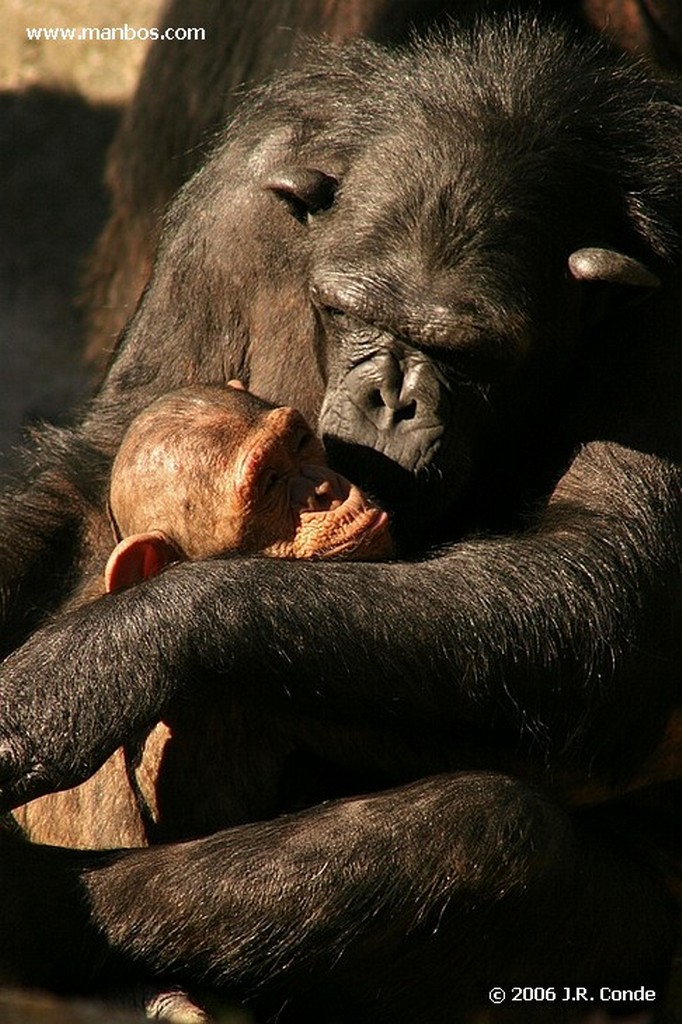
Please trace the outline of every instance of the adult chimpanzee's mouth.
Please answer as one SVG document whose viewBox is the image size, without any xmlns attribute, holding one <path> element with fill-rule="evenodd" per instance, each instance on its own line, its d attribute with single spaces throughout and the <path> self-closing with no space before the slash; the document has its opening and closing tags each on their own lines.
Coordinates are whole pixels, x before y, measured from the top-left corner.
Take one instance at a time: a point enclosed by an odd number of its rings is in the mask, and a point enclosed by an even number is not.
<svg viewBox="0 0 682 1024">
<path fill-rule="evenodd" d="M 436 509 L 440 514 L 444 507 L 451 507 L 458 497 L 452 486 L 452 478 L 447 482 L 436 460 L 417 471 L 411 471 L 402 466 L 385 454 L 373 448 L 340 439 L 331 435 L 324 435 L 323 440 L 330 464 L 341 474 L 351 480 L 370 498 L 390 513 L 392 523 L 399 526 L 418 520 L 423 526 L 436 521 Z"/>
<path fill-rule="evenodd" d="M 409 494 L 416 489 L 415 475 L 400 465 L 387 455 L 369 446 L 347 441 L 331 435 L 324 435 L 323 440 L 330 464 L 333 468 L 356 484 L 363 491 L 384 506 L 392 508 L 410 502 Z"/>
<path fill-rule="evenodd" d="M 338 335 L 343 365 L 329 379 L 318 423 L 330 464 L 388 510 L 399 527 L 409 523 L 409 532 L 415 534 L 414 525 L 432 535 L 431 527 L 459 500 L 469 481 L 472 442 L 483 414 L 484 404 L 475 388 L 460 384 L 455 389 L 440 364 L 423 351 L 398 338 L 381 333 L 372 339 L 369 326 L 359 340 L 356 335 Z M 362 342 L 362 358 L 353 359 L 353 345 Z"/>
</svg>

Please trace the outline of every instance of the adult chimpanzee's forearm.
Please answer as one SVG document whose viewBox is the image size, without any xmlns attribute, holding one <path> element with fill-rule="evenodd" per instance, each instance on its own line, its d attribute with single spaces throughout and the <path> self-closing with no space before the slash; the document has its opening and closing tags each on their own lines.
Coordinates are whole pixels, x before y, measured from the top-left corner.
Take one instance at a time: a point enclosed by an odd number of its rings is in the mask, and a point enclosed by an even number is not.
<svg viewBox="0 0 682 1024">
<path fill-rule="evenodd" d="M 680 605 L 680 554 L 675 530 L 681 511 L 679 474 L 669 466 L 612 446 L 595 446 L 583 453 L 561 485 L 538 529 L 523 536 L 482 540 L 461 544 L 430 562 L 384 565 L 311 565 L 271 567 L 267 562 L 251 565 L 248 579 L 258 599 L 238 601 L 241 634 L 235 647 L 222 649 L 222 658 L 238 650 L 235 666 L 247 666 L 247 678 L 262 677 L 261 685 L 319 716 L 357 717 L 357 722 L 400 722 L 423 729 L 446 728 L 462 722 L 510 727 L 511 735 L 532 737 L 542 756 L 609 770 L 634 766 L 657 734 L 666 711 L 677 698 L 675 614 Z M 215 668 L 222 624 L 235 616 L 234 585 L 215 564 L 197 585 L 210 588 L 198 606 L 192 638 L 196 663 Z M 591 503 L 585 498 L 595 471 L 603 485 Z M 629 489 L 616 486 L 621 474 L 628 474 Z M 612 477 L 613 491 L 603 486 Z"/>
<path fill-rule="evenodd" d="M 12 650 L 50 613 L 56 608 L 77 582 L 81 569 L 78 551 L 93 519 L 101 515 L 102 491 L 106 477 L 106 459 L 98 449 L 80 440 L 73 431 L 46 427 L 32 449 L 24 454 L 25 467 L 16 485 L 0 496 L 0 657 Z"/>
<path fill-rule="evenodd" d="M 156 719 L 179 690 L 201 697 L 201 679 L 225 678 L 224 686 L 262 688 L 267 707 L 280 700 L 296 713 L 374 724 L 402 722 L 441 731 L 464 720 L 524 730 L 543 757 L 584 760 L 603 768 L 634 767 L 657 737 L 663 715 L 673 702 L 674 674 L 671 604 L 679 600 L 678 552 L 672 540 L 679 504 L 678 479 L 667 466 L 614 447 L 598 446 L 582 455 L 563 482 L 540 530 L 518 537 L 464 543 L 428 562 L 387 564 L 301 563 L 242 559 L 180 564 L 145 585 L 105 598 L 64 617 L 37 634 L 0 669 L 3 797 L 8 804 L 85 778 L 123 741 Z M 629 473 L 629 487 L 608 507 L 608 493 L 586 507 L 585 495 L 590 473 L 598 467 L 601 481 Z M 580 488 L 582 506 L 572 507 L 573 487 Z M 645 694 L 638 682 L 645 673 L 651 681 Z"/>
<path fill-rule="evenodd" d="M 512 736 L 532 737 L 540 756 L 611 770 L 634 767 L 660 730 L 663 717 L 677 696 L 675 612 L 680 602 L 680 553 L 675 529 L 682 508 L 679 473 L 666 463 L 611 445 L 592 445 L 583 451 L 559 486 L 538 528 L 526 535 L 466 542 L 430 561 L 390 565 L 226 563 L 181 567 L 175 580 L 194 612 L 183 640 L 191 645 L 191 662 L 207 671 L 227 671 L 234 683 L 241 677 L 310 714 L 365 723 L 396 723 L 436 731 L 465 722 L 509 727 Z M 589 486 L 597 475 L 602 489 Z M 645 692 L 640 679 L 651 680 Z"/>
</svg>

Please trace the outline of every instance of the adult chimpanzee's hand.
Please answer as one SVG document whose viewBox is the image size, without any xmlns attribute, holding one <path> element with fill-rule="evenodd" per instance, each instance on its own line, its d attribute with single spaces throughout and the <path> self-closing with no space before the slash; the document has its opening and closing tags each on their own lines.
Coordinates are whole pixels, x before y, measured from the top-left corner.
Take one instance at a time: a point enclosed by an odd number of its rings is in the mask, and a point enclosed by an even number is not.
<svg viewBox="0 0 682 1024">
<path fill-rule="evenodd" d="M 52 790 L 67 788 L 90 776 L 117 745 L 104 736 L 112 723 L 96 699 L 95 679 L 76 680 L 71 658 L 71 672 L 65 672 L 63 641 L 67 641 L 73 616 L 68 616 L 57 625 L 49 627 L 37 634 L 23 647 L 4 662 L 0 672 L 0 807 L 11 808 Z M 73 653 L 78 651 L 74 640 Z"/>
<path fill-rule="evenodd" d="M 30 740 L 14 729 L 9 724 L 2 729 L 3 737 L 0 743 L 0 809 L 9 809 L 20 804 L 33 797 L 57 788 L 50 775 L 49 771 L 41 761 Z"/>
</svg>

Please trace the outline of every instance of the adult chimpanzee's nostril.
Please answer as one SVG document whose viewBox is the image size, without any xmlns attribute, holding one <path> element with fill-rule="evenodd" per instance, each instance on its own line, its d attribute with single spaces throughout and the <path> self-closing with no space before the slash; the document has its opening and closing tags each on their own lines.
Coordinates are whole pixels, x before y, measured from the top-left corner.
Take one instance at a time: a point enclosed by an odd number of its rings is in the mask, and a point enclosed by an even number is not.
<svg viewBox="0 0 682 1024">
<path fill-rule="evenodd" d="M 429 388 L 423 384 L 424 370 L 412 366 L 409 359 L 404 361 L 391 351 L 384 349 L 373 357 L 360 363 L 349 372 L 346 379 L 349 396 L 357 412 L 371 422 L 379 432 L 390 432 L 410 421 L 418 421 L 423 412 L 425 395 L 429 394 Z"/>
<path fill-rule="evenodd" d="M 370 393 L 368 404 L 374 408 L 385 407 L 389 413 L 391 422 L 395 423 L 405 420 L 413 419 L 417 411 L 417 400 L 413 395 L 413 389 L 399 373 L 382 384 L 380 388 L 376 388 Z"/>
<path fill-rule="evenodd" d="M 393 410 L 393 419 L 395 423 L 414 419 L 417 412 L 417 403 L 414 399 L 400 406 Z"/>
<path fill-rule="evenodd" d="M 368 415 L 383 429 L 390 429 L 397 426 L 401 422 L 415 419 L 418 411 L 416 398 L 402 394 L 402 390 L 391 386 L 389 382 L 381 387 L 374 387 L 366 393 L 364 404 Z"/>
</svg>

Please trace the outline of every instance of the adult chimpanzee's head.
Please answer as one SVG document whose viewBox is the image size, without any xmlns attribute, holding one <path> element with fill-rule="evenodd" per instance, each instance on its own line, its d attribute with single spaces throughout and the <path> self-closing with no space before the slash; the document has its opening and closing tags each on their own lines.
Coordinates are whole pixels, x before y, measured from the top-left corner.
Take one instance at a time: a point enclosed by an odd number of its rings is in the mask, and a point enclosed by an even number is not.
<svg viewBox="0 0 682 1024">
<path fill-rule="evenodd" d="M 671 154 L 659 153 L 660 125 L 666 121 L 679 136 L 680 110 L 658 97 L 640 74 L 596 44 L 585 45 L 555 32 L 510 24 L 504 32 L 480 30 L 465 40 L 439 39 L 394 54 L 360 41 L 341 51 L 326 49 L 249 100 L 222 148 L 186 192 L 175 213 L 176 232 L 166 257 L 165 287 L 157 282 L 158 306 L 177 306 L 186 275 L 185 300 L 171 328 L 178 335 L 189 321 L 204 343 L 191 342 L 199 372 L 218 375 L 230 352 L 240 351 L 241 366 L 228 366 L 225 373 L 247 373 L 251 389 L 270 399 L 301 405 L 309 417 L 320 409 L 319 426 L 333 464 L 397 511 L 436 515 L 465 499 L 475 477 L 488 473 L 490 453 L 521 451 L 544 404 L 545 423 L 565 378 L 589 339 L 631 297 L 655 290 L 670 247 L 663 226 L 676 218 Z M 181 269 L 201 261 L 201 276 Z"/>
</svg>

